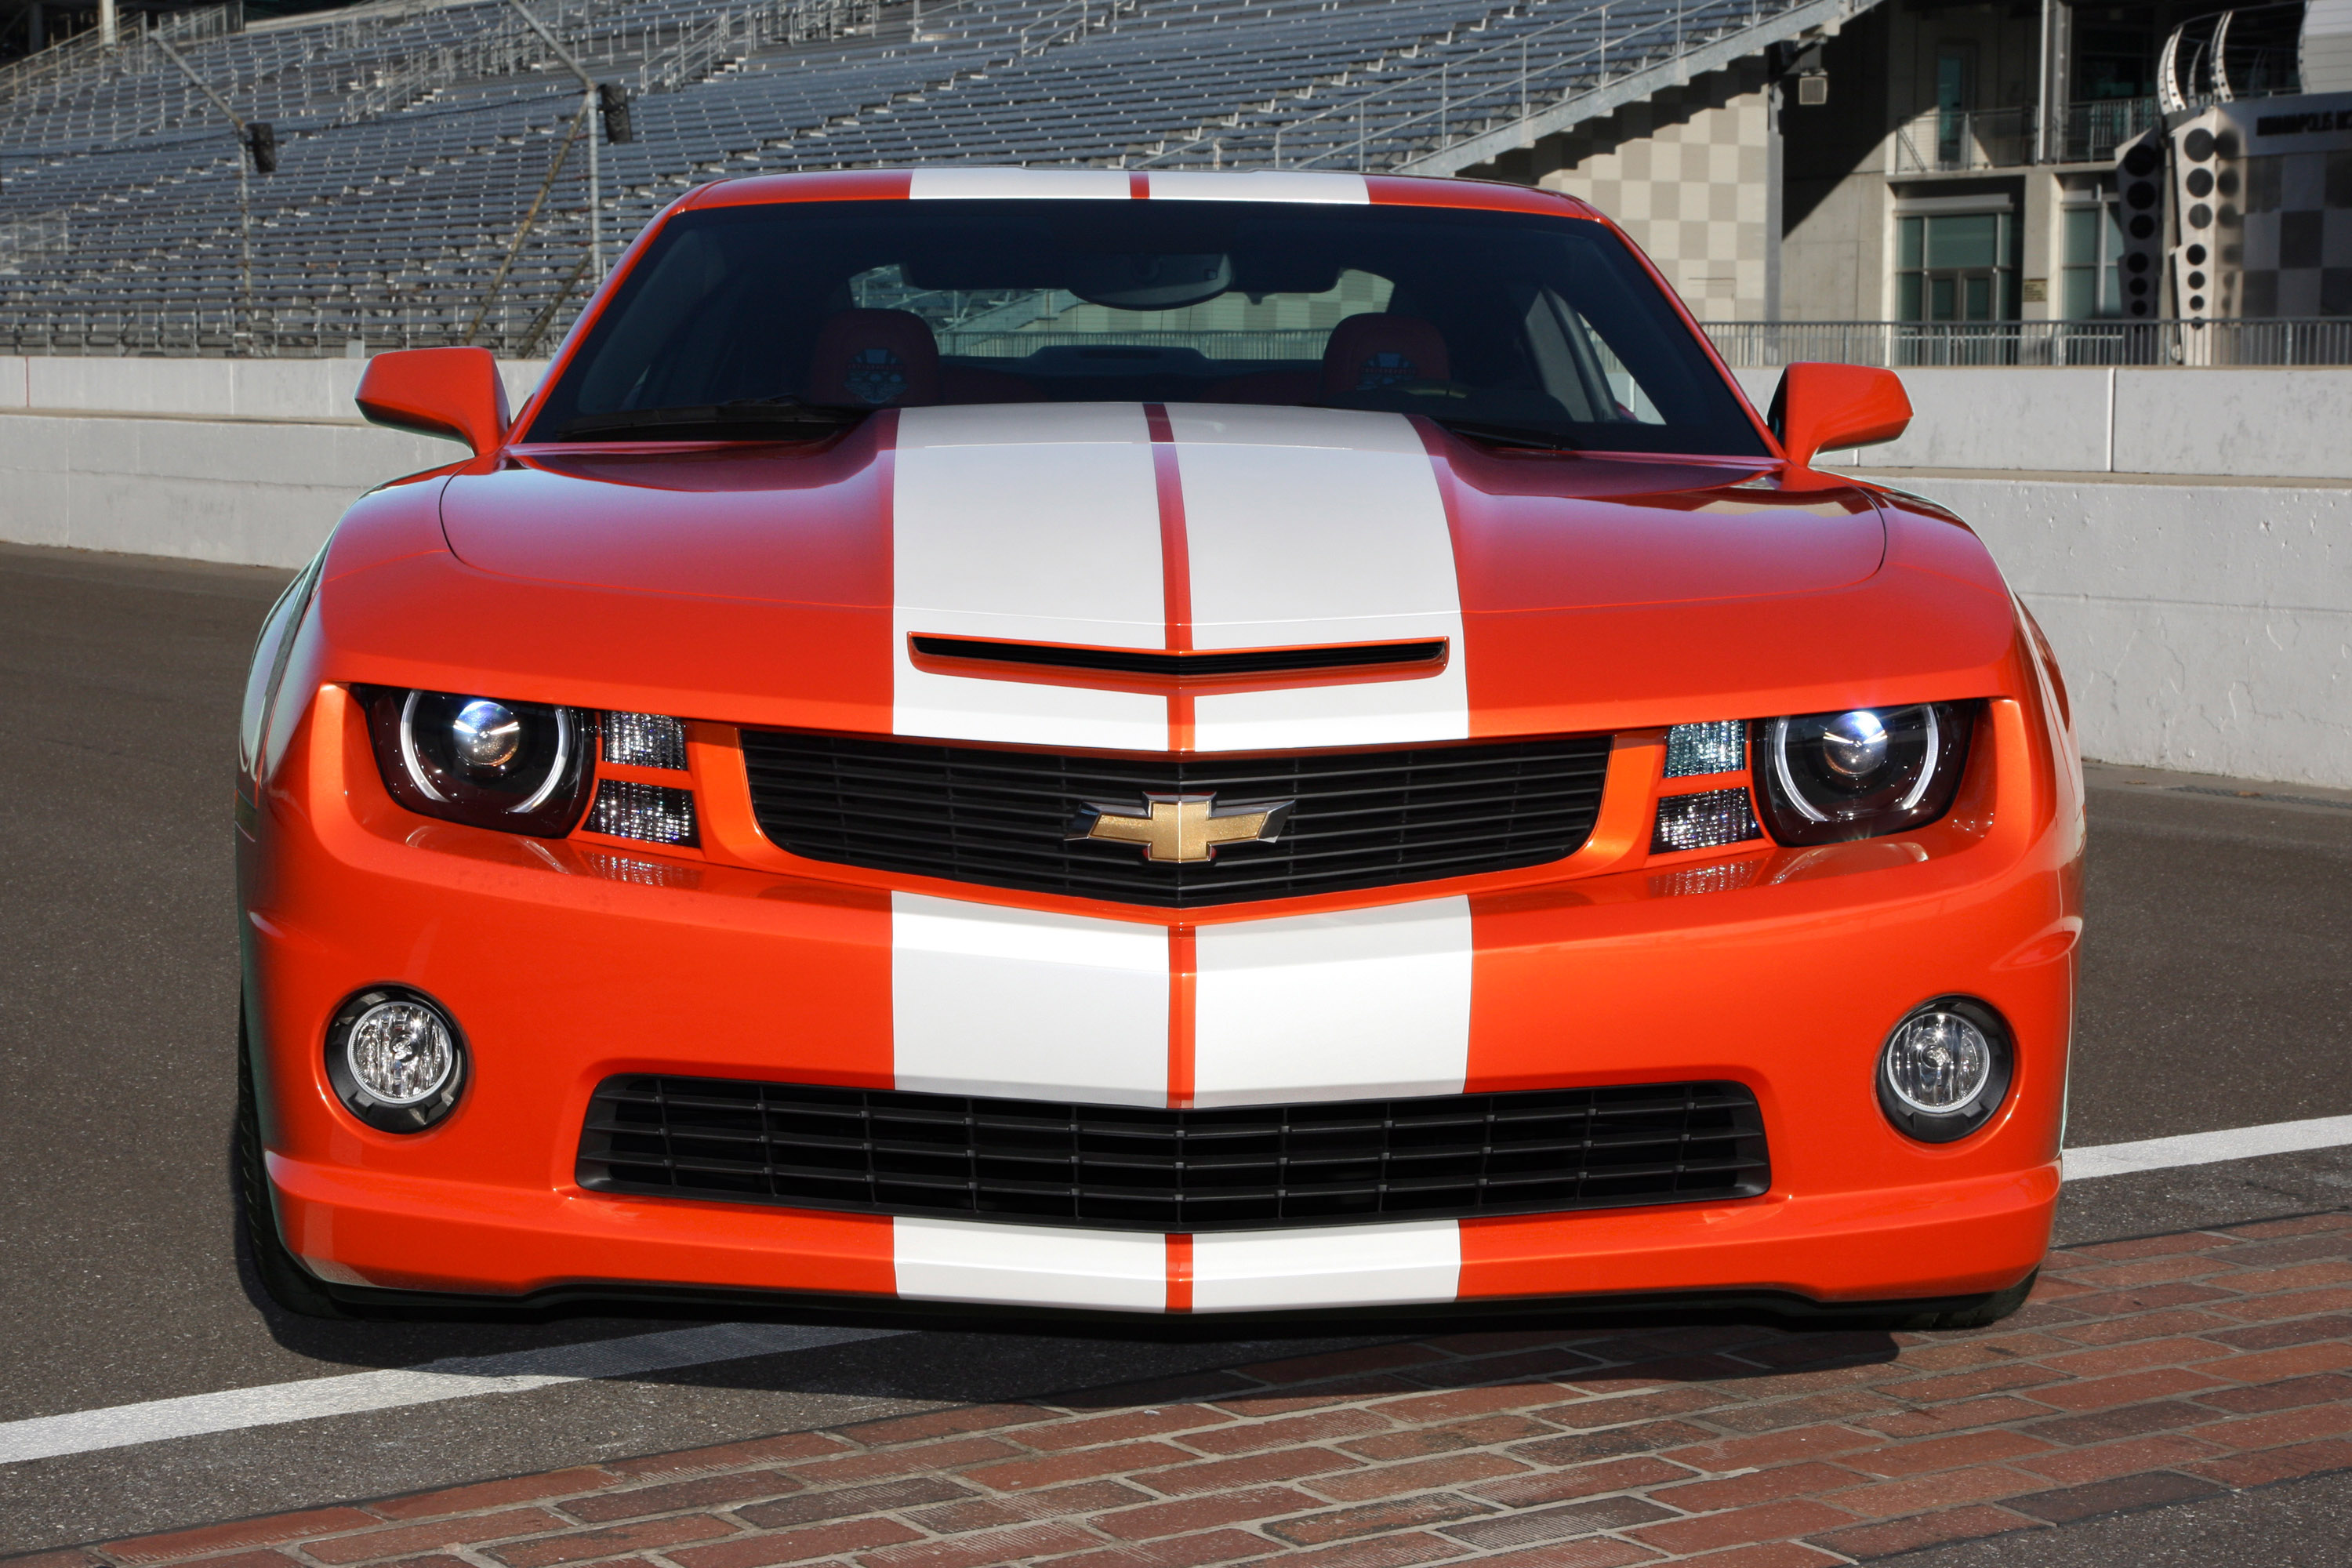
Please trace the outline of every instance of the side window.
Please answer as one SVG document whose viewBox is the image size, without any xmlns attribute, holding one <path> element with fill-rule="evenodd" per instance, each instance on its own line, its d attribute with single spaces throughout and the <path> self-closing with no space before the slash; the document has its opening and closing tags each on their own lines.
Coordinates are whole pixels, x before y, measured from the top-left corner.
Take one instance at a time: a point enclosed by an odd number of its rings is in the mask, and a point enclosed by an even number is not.
<svg viewBox="0 0 2352 1568">
<path fill-rule="evenodd" d="M 1661 426 L 1666 422 L 1651 393 L 1579 311 L 1548 289 L 1534 289 L 1523 321 L 1529 352 L 1543 388 L 1579 423 L 1634 423 Z"/>
</svg>

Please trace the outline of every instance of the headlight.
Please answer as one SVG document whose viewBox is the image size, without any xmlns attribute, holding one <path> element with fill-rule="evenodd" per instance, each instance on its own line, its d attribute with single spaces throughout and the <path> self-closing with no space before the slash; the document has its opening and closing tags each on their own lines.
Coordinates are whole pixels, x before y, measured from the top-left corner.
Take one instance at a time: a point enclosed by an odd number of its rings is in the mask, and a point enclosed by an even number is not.
<svg viewBox="0 0 2352 1568">
<path fill-rule="evenodd" d="M 577 824 L 586 794 L 594 731 L 593 715 L 584 710 L 477 696 L 365 686 L 355 689 L 367 710 L 373 749 L 386 788 L 401 805 L 419 814 L 509 832 L 561 837 Z"/>
<path fill-rule="evenodd" d="M 1751 742 L 1757 795 L 1771 837 L 1784 845 L 1814 845 L 1893 834 L 1934 821 L 1948 811 L 1965 765 L 1976 710 L 1974 703 L 1938 703 L 1785 717 L 1757 722 Z"/>
</svg>

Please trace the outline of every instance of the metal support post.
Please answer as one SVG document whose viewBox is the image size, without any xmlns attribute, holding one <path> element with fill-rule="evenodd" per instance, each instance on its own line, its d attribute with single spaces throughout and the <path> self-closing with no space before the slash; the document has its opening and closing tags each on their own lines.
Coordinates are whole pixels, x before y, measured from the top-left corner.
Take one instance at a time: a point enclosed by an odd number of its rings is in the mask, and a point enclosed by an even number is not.
<svg viewBox="0 0 2352 1568">
<path fill-rule="evenodd" d="M 586 98 L 582 114 L 589 119 L 589 236 L 590 276 L 600 284 L 604 275 L 602 247 L 601 193 L 597 152 L 598 132 L 593 121 L 597 98 L 597 83 L 582 64 L 520 0 L 506 0 L 509 6 L 541 40 L 582 85 Z"/>
<path fill-rule="evenodd" d="M 245 322 L 244 335 L 250 343 L 254 311 L 248 163 L 251 145 L 247 122 L 193 68 L 186 59 L 160 35 L 149 35 L 166 57 L 213 104 L 233 127 L 237 142 L 238 197 L 240 226 L 240 265 L 242 313 Z"/>
<path fill-rule="evenodd" d="M 2055 65 L 2053 55 L 2056 0 L 2042 0 L 2039 43 L 2039 87 L 2036 113 L 2035 162 L 2044 163 L 2053 162 L 2053 78 Z"/>
</svg>

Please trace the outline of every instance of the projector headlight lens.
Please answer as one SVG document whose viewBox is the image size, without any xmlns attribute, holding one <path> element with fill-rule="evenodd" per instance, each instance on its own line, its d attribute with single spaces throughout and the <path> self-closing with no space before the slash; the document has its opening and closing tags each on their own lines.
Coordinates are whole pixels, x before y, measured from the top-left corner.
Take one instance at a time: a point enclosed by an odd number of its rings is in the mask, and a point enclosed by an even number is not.
<svg viewBox="0 0 2352 1568">
<path fill-rule="evenodd" d="M 2012 1050 L 2007 1027 L 1991 1009 L 1969 998 L 1946 996 L 1916 1008 L 1896 1026 L 1882 1047 L 1875 1073 L 1881 1108 L 1898 1130 L 1921 1142 L 1942 1142 L 1962 1138 L 1983 1125 L 2004 1100 L 2012 1072 Z"/>
<path fill-rule="evenodd" d="M 524 739 L 521 720 L 507 706 L 488 700 L 477 699 L 465 702 L 450 723 L 450 735 L 457 759 L 468 773 L 494 776 L 506 771 L 520 755 Z"/>
<path fill-rule="evenodd" d="M 450 1014 L 420 993 L 390 985 L 363 991 L 346 1001 L 329 1025 L 326 1063 L 330 1080 L 347 1108 L 367 1124 L 390 1131 L 416 1131 L 436 1124 L 453 1110 L 465 1084 L 467 1059 L 463 1040 Z"/>
<path fill-rule="evenodd" d="M 1757 796 L 1771 836 L 1781 844 L 1806 846 L 1884 836 L 1931 823 L 1948 812 L 1965 766 L 1977 704 L 1939 703 L 1790 716 L 1758 722 L 1752 742 Z"/>
<path fill-rule="evenodd" d="M 371 738 L 385 788 L 402 805 L 419 814 L 504 831 L 561 837 L 575 826 L 585 805 L 596 726 L 593 713 L 568 708 L 476 696 L 400 689 L 363 687 L 354 689 L 368 711 Z"/>
</svg>

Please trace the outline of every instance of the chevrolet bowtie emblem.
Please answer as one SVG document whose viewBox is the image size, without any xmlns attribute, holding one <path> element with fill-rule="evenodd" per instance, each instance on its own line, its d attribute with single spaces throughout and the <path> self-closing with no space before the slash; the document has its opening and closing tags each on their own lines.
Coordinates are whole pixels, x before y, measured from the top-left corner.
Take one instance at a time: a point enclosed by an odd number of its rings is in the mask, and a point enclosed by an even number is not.
<svg viewBox="0 0 2352 1568">
<path fill-rule="evenodd" d="M 1135 816 L 1114 806 L 1090 803 L 1081 807 L 1069 837 L 1143 846 L 1149 861 L 1191 863 L 1211 860 L 1218 845 L 1274 841 L 1281 832 L 1295 804 L 1289 801 L 1215 806 L 1213 795 L 1146 794 L 1147 812 Z"/>
</svg>

